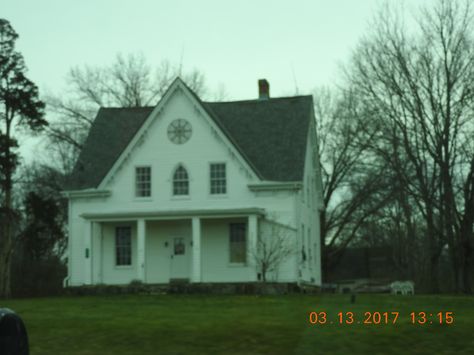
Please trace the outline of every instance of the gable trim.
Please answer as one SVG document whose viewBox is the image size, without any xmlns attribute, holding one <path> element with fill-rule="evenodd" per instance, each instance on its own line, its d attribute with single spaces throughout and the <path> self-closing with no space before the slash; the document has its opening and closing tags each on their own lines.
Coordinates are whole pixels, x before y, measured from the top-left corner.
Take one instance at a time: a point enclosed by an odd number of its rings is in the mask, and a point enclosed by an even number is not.
<svg viewBox="0 0 474 355">
<path fill-rule="evenodd" d="M 205 106 L 194 92 L 184 83 L 180 80 L 181 84 L 185 87 L 184 93 L 193 104 L 196 111 L 207 120 L 211 127 L 212 134 L 222 140 L 224 144 L 228 147 L 231 158 L 238 160 L 241 166 L 245 167 L 249 176 L 260 180 L 264 179 L 259 172 L 246 156 L 242 150 L 231 136 L 219 121 L 219 119 L 208 109 Z"/>
<path fill-rule="evenodd" d="M 100 182 L 96 188 L 100 189 L 104 188 L 109 182 L 113 180 L 114 175 L 120 170 L 124 162 L 130 158 L 132 152 L 136 147 L 141 145 L 144 141 L 147 133 L 150 126 L 153 121 L 150 117 L 155 117 L 163 111 L 165 103 L 167 102 L 176 89 L 178 84 L 178 78 L 174 80 L 174 81 L 167 90 L 159 102 L 156 106 L 144 121 L 142 125 L 135 134 L 124 150 L 120 153 L 118 157 L 110 169 Z"/>
<path fill-rule="evenodd" d="M 311 154 L 311 158 L 313 161 L 315 171 L 316 187 L 317 200 L 318 202 L 317 208 L 320 212 L 325 210 L 324 202 L 323 186 L 321 170 L 321 165 L 319 151 L 319 139 L 316 122 L 316 118 L 314 112 L 314 105 L 311 105 L 310 119 L 311 119 L 308 132 L 313 135 L 314 140 L 313 141 L 309 135 L 308 138 L 307 145 L 309 145 L 309 150 Z M 314 143 L 311 145 L 312 141 Z"/>
<path fill-rule="evenodd" d="M 120 170 L 123 165 L 130 157 L 135 148 L 143 144 L 149 129 L 153 122 L 162 112 L 166 104 L 177 90 L 182 91 L 191 102 L 198 113 L 206 118 L 212 129 L 212 133 L 219 137 L 229 148 L 231 157 L 237 159 L 241 165 L 245 168 L 248 175 L 255 178 L 260 179 L 260 175 L 257 171 L 247 160 L 243 158 L 242 154 L 235 144 L 230 141 L 225 133 L 222 129 L 209 114 L 200 101 L 195 96 L 196 94 L 191 91 L 181 79 L 177 77 L 167 90 L 155 108 L 151 112 L 125 148 L 120 154 L 110 169 L 97 186 L 97 189 L 103 189 L 108 183 L 112 181 L 116 173 Z"/>
<path fill-rule="evenodd" d="M 219 119 L 212 111 L 212 109 L 208 108 L 201 103 L 205 113 L 209 116 L 210 119 L 223 134 L 227 138 L 228 142 L 227 143 L 235 149 L 242 159 L 246 162 L 249 167 L 256 175 L 260 180 L 264 179 L 262 175 L 247 156 L 242 149 L 232 137 L 232 136 L 224 126 L 220 123 Z M 213 132 L 217 131 L 217 129 Z"/>
</svg>

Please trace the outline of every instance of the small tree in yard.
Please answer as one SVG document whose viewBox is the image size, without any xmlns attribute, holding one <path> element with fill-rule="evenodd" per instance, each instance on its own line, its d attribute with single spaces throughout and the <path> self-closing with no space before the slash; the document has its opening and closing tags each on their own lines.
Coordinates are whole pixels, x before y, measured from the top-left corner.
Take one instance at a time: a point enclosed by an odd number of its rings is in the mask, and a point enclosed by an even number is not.
<svg viewBox="0 0 474 355">
<path fill-rule="evenodd" d="M 13 189 L 13 176 L 17 163 L 17 156 L 13 149 L 17 146 L 17 142 L 13 137 L 14 125 L 26 127 L 33 131 L 40 131 L 47 123 L 43 118 L 44 103 L 38 99 L 38 87 L 25 76 L 26 68 L 21 54 L 15 50 L 15 42 L 18 36 L 7 20 L 0 18 L 0 145 L 0 188 L 2 196 L 0 207 L 0 297 L 9 297 L 11 292 L 10 287 L 10 278 L 11 258 L 14 245 L 13 241 L 15 214 L 12 195 Z"/>
<path fill-rule="evenodd" d="M 269 273 L 277 272 L 280 265 L 296 252 L 296 247 L 294 237 L 294 233 L 291 228 L 273 221 L 265 220 L 261 224 L 257 242 L 256 250 L 253 250 L 251 254 L 255 261 L 256 267 L 261 276 L 261 281 L 266 283 Z"/>
</svg>

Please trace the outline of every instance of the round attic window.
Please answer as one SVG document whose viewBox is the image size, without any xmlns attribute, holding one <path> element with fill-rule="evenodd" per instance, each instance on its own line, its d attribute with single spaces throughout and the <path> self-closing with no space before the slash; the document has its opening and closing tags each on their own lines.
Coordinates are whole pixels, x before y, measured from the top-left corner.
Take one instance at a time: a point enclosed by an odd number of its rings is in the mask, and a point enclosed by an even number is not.
<svg viewBox="0 0 474 355">
<path fill-rule="evenodd" d="M 176 144 L 182 144 L 188 141 L 192 134 L 192 129 L 191 125 L 187 120 L 183 119 L 176 119 L 169 124 L 167 134 L 168 132 L 168 137 L 170 141 Z"/>
</svg>

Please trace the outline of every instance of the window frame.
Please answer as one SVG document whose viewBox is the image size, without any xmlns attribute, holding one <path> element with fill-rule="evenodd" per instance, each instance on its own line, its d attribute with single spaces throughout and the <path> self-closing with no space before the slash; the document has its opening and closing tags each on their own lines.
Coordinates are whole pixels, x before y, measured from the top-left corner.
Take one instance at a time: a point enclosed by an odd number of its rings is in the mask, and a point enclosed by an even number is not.
<svg viewBox="0 0 474 355">
<path fill-rule="evenodd" d="M 114 264 L 116 268 L 133 268 L 133 238 L 132 227 L 128 225 L 123 225 L 115 227 L 114 244 Z M 119 235 L 118 231 L 125 229 L 129 231 L 129 245 L 119 245 Z M 128 247 L 129 249 L 127 256 L 129 260 L 128 264 L 123 263 L 119 263 L 119 247 L 123 249 L 123 248 Z"/>
<path fill-rule="evenodd" d="M 174 237 L 173 240 L 173 257 L 176 256 L 185 256 L 186 254 L 186 242 L 184 237 Z M 178 249 L 176 248 L 179 247 Z"/>
<path fill-rule="evenodd" d="M 135 199 L 143 200 L 144 199 L 151 199 L 152 197 L 152 166 L 150 165 L 136 165 L 134 171 L 134 195 Z M 139 195 L 138 192 L 139 191 L 138 186 L 139 182 L 138 181 L 138 169 L 149 169 L 149 182 L 148 180 L 149 186 L 149 195 Z M 140 183 L 144 183 L 142 180 Z"/>
<path fill-rule="evenodd" d="M 171 194 L 173 198 L 185 198 L 190 196 L 190 177 L 188 171 L 184 165 L 182 164 L 178 164 L 173 171 L 171 179 Z M 175 183 L 177 182 L 186 182 L 187 194 L 176 194 L 175 191 Z M 179 169 L 183 169 L 186 175 L 186 180 L 182 179 L 183 180 L 177 180 L 176 181 L 175 176 Z"/>
<path fill-rule="evenodd" d="M 208 192 L 210 196 L 215 197 L 224 197 L 228 195 L 228 180 L 227 167 L 227 163 L 225 162 L 219 161 L 221 162 L 210 162 L 209 165 L 209 170 L 208 181 L 209 187 Z M 213 180 L 214 182 L 212 175 L 212 167 L 218 165 L 223 165 L 224 167 L 224 192 L 213 193 Z"/>
<path fill-rule="evenodd" d="M 248 228 L 247 223 L 243 222 L 232 222 L 228 224 L 228 235 L 229 265 L 234 266 L 243 266 L 247 265 L 248 257 L 247 253 L 248 243 Z M 240 246 L 240 251 L 243 256 L 243 261 L 234 261 L 233 258 L 235 255 L 233 251 L 233 247 L 237 244 L 241 244 L 242 242 L 244 247 Z M 243 241 L 232 241 L 232 238 L 236 236 L 233 232 L 233 228 L 237 226 L 239 226 L 240 230 L 243 230 Z"/>
</svg>

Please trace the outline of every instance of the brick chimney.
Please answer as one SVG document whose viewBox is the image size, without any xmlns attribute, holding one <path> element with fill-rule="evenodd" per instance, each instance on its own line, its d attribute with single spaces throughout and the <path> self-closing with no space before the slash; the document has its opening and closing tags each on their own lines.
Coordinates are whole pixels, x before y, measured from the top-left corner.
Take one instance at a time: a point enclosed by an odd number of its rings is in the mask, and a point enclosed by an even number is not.
<svg viewBox="0 0 474 355">
<path fill-rule="evenodd" d="M 265 100 L 270 98 L 269 89 L 269 84 L 267 80 L 265 79 L 260 79 L 259 81 L 258 79 L 259 96 L 259 100 Z"/>
</svg>

